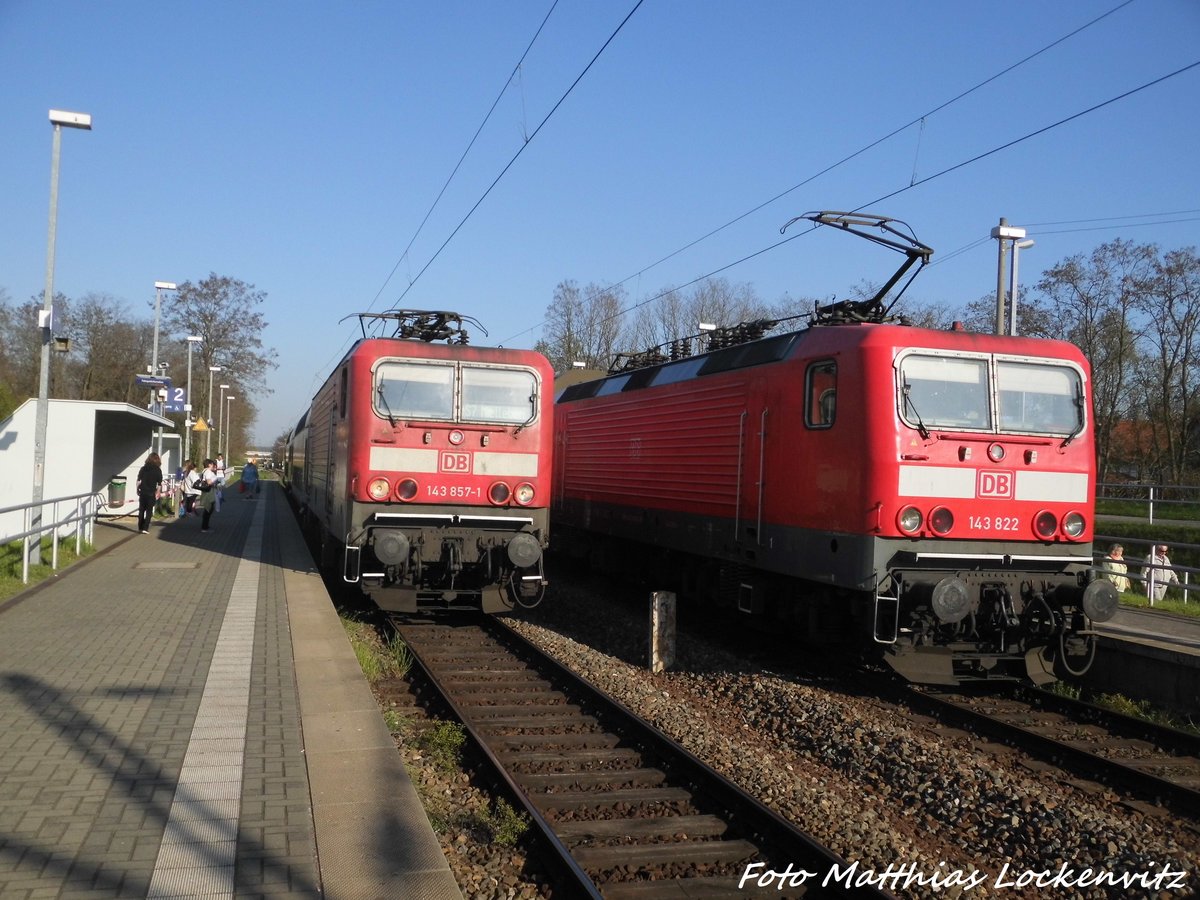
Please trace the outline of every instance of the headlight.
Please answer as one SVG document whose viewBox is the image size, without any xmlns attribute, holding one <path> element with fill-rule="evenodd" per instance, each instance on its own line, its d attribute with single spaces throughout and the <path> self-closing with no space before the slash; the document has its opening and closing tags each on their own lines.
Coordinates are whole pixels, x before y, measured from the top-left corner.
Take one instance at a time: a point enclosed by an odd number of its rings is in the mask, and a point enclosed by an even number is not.
<svg viewBox="0 0 1200 900">
<path fill-rule="evenodd" d="M 1037 514 L 1034 520 L 1033 525 L 1034 532 L 1037 537 L 1044 540 L 1051 540 L 1056 533 L 1058 524 L 1056 516 L 1051 511 L 1042 511 Z"/>
<path fill-rule="evenodd" d="M 921 513 L 916 507 L 910 506 L 903 509 L 897 517 L 897 525 L 900 530 L 906 534 L 914 534 L 919 531 L 923 522 L 923 518 Z"/>
<path fill-rule="evenodd" d="M 380 501 L 386 500 L 390 492 L 390 485 L 387 479 L 382 477 L 377 477 L 370 480 L 367 486 L 367 493 L 373 500 Z"/>
<path fill-rule="evenodd" d="M 514 499 L 518 505 L 525 506 L 529 505 L 534 500 L 534 489 L 532 485 L 528 483 L 521 483 L 516 488 L 514 492 Z"/>
<path fill-rule="evenodd" d="M 396 498 L 402 501 L 408 502 L 414 499 L 418 492 L 418 484 L 413 478 L 405 478 L 398 483 L 396 490 Z"/>
<path fill-rule="evenodd" d="M 1085 530 L 1085 520 L 1082 514 L 1072 511 L 1067 514 L 1063 520 L 1062 527 L 1063 531 L 1069 539 L 1078 540 L 1083 534 Z"/>
<path fill-rule="evenodd" d="M 511 491 L 508 485 L 503 482 L 495 482 L 489 487 L 488 496 L 490 502 L 495 505 L 503 505 L 508 501 L 511 495 Z"/>
<path fill-rule="evenodd" d="M 929 521 L 931 529 L 937 534 L 943 536 L 949 533 L 952 529 L 954 525 L 954 517 L 951 511 L 945 507 L 937 507 L 930 514 Z"/>
</svg>

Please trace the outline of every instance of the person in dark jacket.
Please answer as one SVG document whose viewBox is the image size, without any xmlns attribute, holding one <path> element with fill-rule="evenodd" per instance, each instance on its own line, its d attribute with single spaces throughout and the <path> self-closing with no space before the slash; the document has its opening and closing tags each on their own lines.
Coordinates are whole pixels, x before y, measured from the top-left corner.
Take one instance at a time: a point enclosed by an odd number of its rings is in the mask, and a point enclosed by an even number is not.
<svg viewBox="0 0 1200 900">
<path fill-rule="evenodd" d="M 163 479 L 161 467 L 161 459 L 157 453 L 151 452 L 137 475 L 136 487 L 139 500 L 138 525 L 140 533 L 145 534 L 149 533 L 149 526 L 155 504 L 160 492 Z"/>
</svg>

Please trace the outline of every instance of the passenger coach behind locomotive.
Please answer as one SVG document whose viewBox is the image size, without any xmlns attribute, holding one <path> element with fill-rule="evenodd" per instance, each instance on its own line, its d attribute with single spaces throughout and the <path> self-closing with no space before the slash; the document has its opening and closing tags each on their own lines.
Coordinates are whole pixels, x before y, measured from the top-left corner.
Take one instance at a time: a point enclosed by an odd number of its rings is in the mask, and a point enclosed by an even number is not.
<svg viewBox="0 0 1200 900">
<path fill-rule="evenodd" d="M 488 612 L 539 602 L 545 589 L 541 556 L 547 543 L 552 416 L 552 371 L 545 357 L 532 351 L 468 347 L 462 316 L 455 313 L 398 310 L 359 316 L 363 334 L 320 389 L 289 439 L 284 475 L 305 525 L 321 539 L 323 565 L 340 558 L 344 580 L 361 584 L 381 608 L 402 611 L 428 605 L 480 604 Z M 387 337 L 367 337 L 368 328 L 391 329 Z"/>
<path fill-rule="evenodd" d="M 706 352 L 690 357 L 682 343 L 600 380 L 568 386 L 560 393 L 556 407 L 555 524 L 557 537 L 593 556 L 654 572 L 684 592 L 791 619 L 823 637 L 858 632 L 903 677 L 938 684 L 999 677 L 1052 681 L 1055 658 L 1080 671 L 1096 651 L 1087 620 L 1104 621 L 1115 613 L 1117 592 L 1092 572 L 1094 464 L 1088 364 L 1077 348 L 1064 342 L 888 325 L 881 299 L 911 265 L 933 252 L 878 217 L 823 212 L 810 218 L 851 231 L 867 223 L 906 240 L 862 234 L 907 254 L 908 260 L 873 301 L 826 306 L 804 330 L 739 343 L 736 329 L 719 330 Z"/>
</svg>

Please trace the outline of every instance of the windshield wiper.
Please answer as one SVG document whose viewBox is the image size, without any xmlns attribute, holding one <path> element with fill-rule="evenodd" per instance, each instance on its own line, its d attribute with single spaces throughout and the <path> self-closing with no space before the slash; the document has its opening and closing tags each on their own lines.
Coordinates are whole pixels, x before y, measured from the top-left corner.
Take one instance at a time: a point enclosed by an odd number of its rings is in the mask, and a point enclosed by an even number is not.
<svg viewBox="0 0 1200 900">
<path fill-rule="evenodd" d="M 1082 431 L 1084 426 L 1084 417 L 1085 413 L 1083 388 L 1081 383 L 1076 383 L 1075 404 L 1077 411 L 1077 427 L 1064 440 L 1059 449 L 1067 447 Z"/>
<path fill-rule="evenodd" d="M 394 415 L 386 398 L 382 383 L 377 389 L 377 393 L 387 415 L 390 425 L 394 428 L 396 424 L 396 420 Z"/>
<path fill-rule="evenodd" d="M 911 399 L 911 385 L 906 381 L 903 386 L 902 391 L 906 410 L 910 410 L 916 418 L 917 428 L 922 438 L 926 440 L 930 439 L 930 433 L 924 424 L 921 415 L 916 409 Z"/>
</svg>

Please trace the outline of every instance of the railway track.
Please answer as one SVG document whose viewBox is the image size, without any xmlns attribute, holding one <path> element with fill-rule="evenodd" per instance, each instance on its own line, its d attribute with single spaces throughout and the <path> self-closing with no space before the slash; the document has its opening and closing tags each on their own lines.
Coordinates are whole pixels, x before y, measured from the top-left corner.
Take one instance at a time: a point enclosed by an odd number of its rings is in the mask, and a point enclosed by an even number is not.
<svg viewBox="0 0 1200 900">
<path fill-rule="evenodd" d="M 1081 788 L 1099 782 L 1131 796 L 1126 803 L 1153 814 L 1166 808 L 1179 815 L 1200 820 L 1200 736 L 1126 716 L 1107 709 L 1040 690 L 1024 689 L 1003 694 L 984 695 L 911 689 L 907 697 L 915 710 L 935 716 L 941 721 L 966 728 L 1029 753 L 1073 774 Z"/>
<path fill-rule="evenodd" d="M 801 897 L 843 896 L 890 897 L 890 893 L 868 886 L 847 890 L 844 881 L 821 884 L 830 874 L 848 870 L 848 863 L 729 782 L 645 721 L 602 694 L 495 619 L 422 619 L 393 616 L 391 622 L 432 685 L 465 727 L 472 741 L 527 811 L 549 852 L 557 856 L 557 873 L 568 895 L 617 899 L 746 896 Z"/>
</svg>

